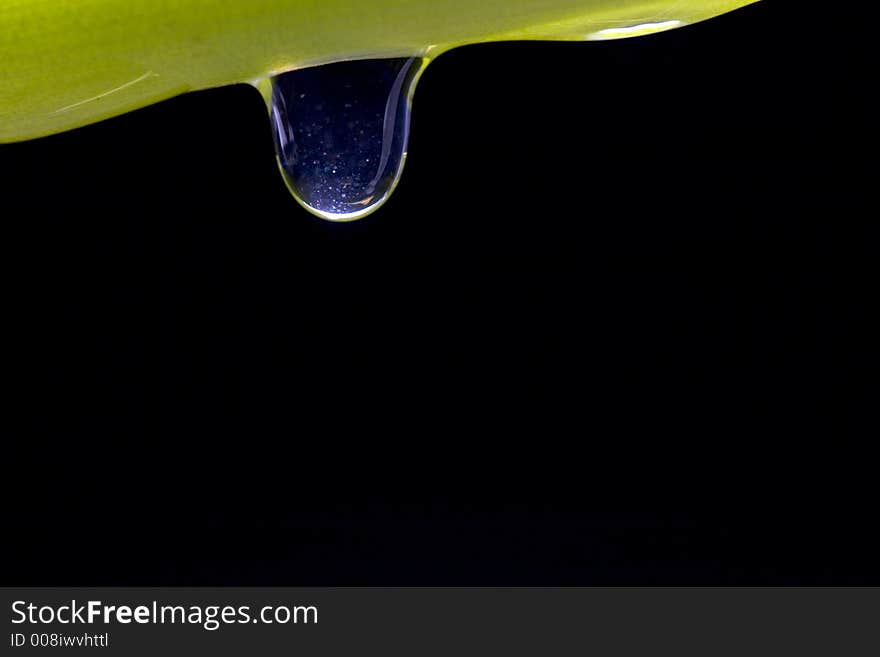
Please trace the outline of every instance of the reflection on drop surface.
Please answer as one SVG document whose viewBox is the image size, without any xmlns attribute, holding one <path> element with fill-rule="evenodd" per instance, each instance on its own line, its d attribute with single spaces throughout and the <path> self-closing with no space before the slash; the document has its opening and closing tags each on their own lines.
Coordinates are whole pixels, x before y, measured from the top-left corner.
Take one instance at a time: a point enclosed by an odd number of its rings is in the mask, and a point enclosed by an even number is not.
<svg viewBox="0 0 880 657">
<path fill-rule="evenodd" d="M 412 94 L 426 60 L 419 58 L 401 58 L 342 62 L 293 71 L 272 78 L 269 103 L 280 167 L 293 194 L 307 209 L 325 219 L 343 221 L 360 218 L 379 208 L 390 195 L 398 182 L 406 157 Z"/>
</svg>

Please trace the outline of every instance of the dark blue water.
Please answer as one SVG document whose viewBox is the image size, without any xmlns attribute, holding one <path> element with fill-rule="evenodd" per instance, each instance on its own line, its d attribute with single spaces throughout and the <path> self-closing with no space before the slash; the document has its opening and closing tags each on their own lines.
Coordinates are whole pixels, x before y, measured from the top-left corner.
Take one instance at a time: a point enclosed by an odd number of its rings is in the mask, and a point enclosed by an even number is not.
<svg viewBox="0 0 880 657">
<path fill-rule="evenodd" d="M 377 209 L 388 198 L 398 182 L 406 158 L 412 94 L 425 62 L 420 57 L 342 62 L 293 71 L 273 78 L 270 108 L 280 165 L 293 194 L 308 209 L 319 216 L 332 220 L 350 220 L 362 217 Z"/>
</svg>

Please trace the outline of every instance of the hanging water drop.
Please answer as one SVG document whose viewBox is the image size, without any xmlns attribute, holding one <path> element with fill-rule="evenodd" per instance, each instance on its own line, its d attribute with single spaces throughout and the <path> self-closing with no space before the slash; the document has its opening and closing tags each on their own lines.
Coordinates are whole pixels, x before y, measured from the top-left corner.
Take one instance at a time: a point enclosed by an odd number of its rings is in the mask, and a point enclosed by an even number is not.
<svg viewBox="0 0 880 657">
<path fill-rule="evenodd" d="M 346 221 L 361 218 L 377 209 L 386 201 L 397 185 L 406 158 L 412 96 L 419 76 L 427 62 L 421 58 L 398 58 L 342 62 L 292 71 L 272 78 L 267 99 L 273 124 L 279 164 L 288 186 L 296 198 L 306 209 L 323 218 L 335 221 Z"/>
</svg>

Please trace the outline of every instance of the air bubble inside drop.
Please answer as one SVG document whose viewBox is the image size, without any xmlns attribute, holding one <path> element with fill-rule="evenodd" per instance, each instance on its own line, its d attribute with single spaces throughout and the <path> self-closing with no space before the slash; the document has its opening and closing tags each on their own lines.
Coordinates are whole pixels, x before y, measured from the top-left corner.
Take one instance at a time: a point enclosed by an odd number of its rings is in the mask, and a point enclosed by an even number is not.
<svg viewBox="0 0 880 657">
<path fill-rule="evenodd" d="M 293 71 L 272 78 L 269 103 L 280 167 L 290 189 L 299 202 L 316 215 L 329 220 L 343 221 L 361 218 L 380 207 L 393 191 L 400 177 L 406 157 L 412 95 L 425 61 L 419 57 L 342 62 Z"/>
</svg>

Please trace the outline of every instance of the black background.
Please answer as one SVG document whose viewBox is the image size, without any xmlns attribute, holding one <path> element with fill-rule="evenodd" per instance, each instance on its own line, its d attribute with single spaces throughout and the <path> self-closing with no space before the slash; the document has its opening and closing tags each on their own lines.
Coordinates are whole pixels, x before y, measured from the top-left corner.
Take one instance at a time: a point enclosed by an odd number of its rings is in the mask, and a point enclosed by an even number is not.
<svg viewBox="0 0 880 657">
<path fill-rule="evenodd" d="M 4 307 L 7 440 L 4 584 L 743 584 L 878 583 L 870 443 L 877 440 L 877 229 L 866 42 L 828 16 L 769 0 L 701 25 L 647 38 L 610 43 L 525 43 L 482 45 L 446 53 L 427 70 L 416 97 L 409 163 L 396 195 L 379 213 L 352 225 L 329 225 L 306 214 L 290 198 L 277 171 L 264 107 L 257 93 L 243 85 L 190 95 L 68 134 L 0 147 L 5 262 Z"/>
</svg>

